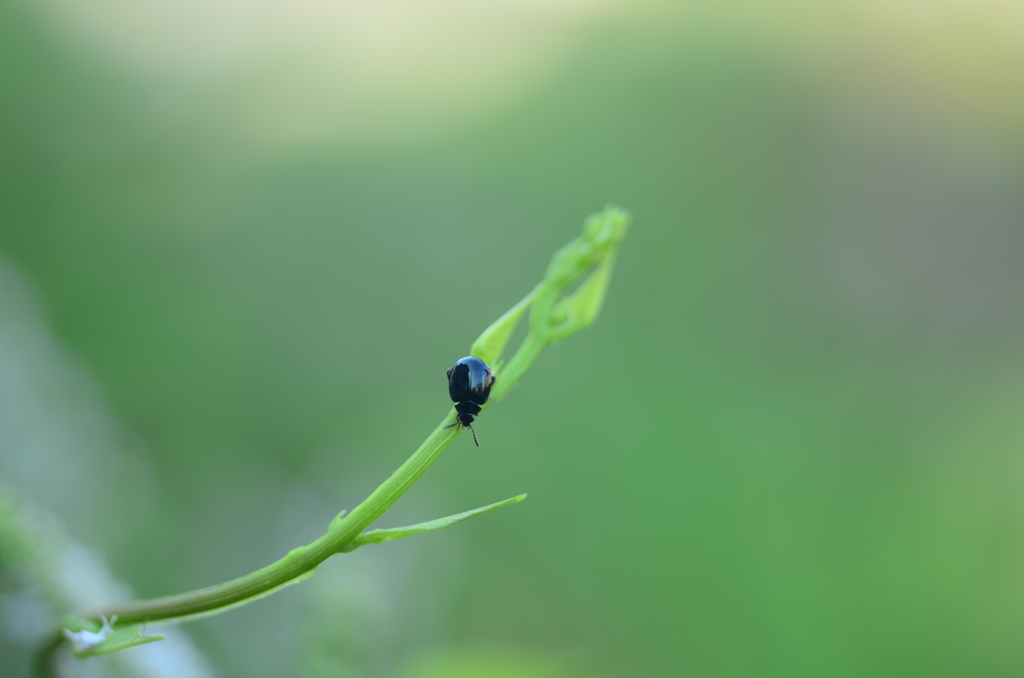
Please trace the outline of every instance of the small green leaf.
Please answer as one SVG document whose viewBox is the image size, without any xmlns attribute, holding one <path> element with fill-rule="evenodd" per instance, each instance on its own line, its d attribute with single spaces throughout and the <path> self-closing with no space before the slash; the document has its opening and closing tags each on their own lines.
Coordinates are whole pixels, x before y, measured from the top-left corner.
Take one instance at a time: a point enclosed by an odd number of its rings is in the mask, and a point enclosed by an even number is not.
<svg viewBox="0 0 1024 678">
<path fill-rule="evenodd" d="M 330 523 L 328 528 L 328 532 L 332 531 L 336 526 L 340 525 L 342 521 L 347 513 L 347 510 L 342 509 L 335 517 Z"/>
<path fill-rule="evenodd" d="M 583 275 L 604 261 L 612 254 L 624 238 L 630 222 L 630 215 L 622 209 L 608 205 L 603 211 L 590 216 L 585 222 L 581 235 L 559 250 L 554 254 L 547 270 L 543 284 L 553 291 L 563 292 Z"/>
<path fill-rule="evenodd" d="M 499 361 L 512 334 L 525 312 L 531 306 L 539 288 L 537 287 L 513 307 L 488 327 L 472 345 L 470 351 L 470 355 L 484 361 L 495 369 L 499 368 Z"/>
<path fill-rule="evenodd" d="M 164 639 L 165 634 L 145 634 L 143 625 L 133 625 L 112 632 L 106 640 L 82 654 L 76 653 L 79 658 L 103 655 Z"/>
<path fill-rule="evenodd" d="M 618 246 L 624 237 L 630 221 L 629 214 L 620 209 L 609 206 L 603 212 L 591 216 L 585 223 L 582 236 L 558 254 L 552 262 L 549 274 L 560 286 L 544 304 L 548 316 L 538 319 L 536 325 L 543 333 L 545 341 L 556 342 L 587 327 L 595 321 L 602 306 L 611 277 Z M 585 274 L 586 278 L 575 290 L 554 303 L 554 296 L 565 291 Z M 557 274 L 550 273 L 557 269 Z"/>
<path fill-rule="evenodd" d="M 608 205 L 601 213 L 594 214 L 587 219 L 584 225 L 584 237 L 596 247 L 605 248 L 618 246 L 624 238 L 628 229 L 631 219 L 628 212 L 612 205 Z"/>
<path fill-rule="evenodd" d="M 549 331 L 548 337 L 550 341 L 558 341 L 587 327 L 595 321 L 600 311 L 611 276 L 611 259 L 606 259 L 573 293 L 560 300 L 552 313 L 553 318 L 556 323 Z"/>
<path fill-rule="evenodd" d="M 146 634 L 144 625 L 135 624 L 115 629 L 116 617 L 108 621 L 105 617 L 102 625 L 96 621 L 78 618 L 66 618 L 63 632 L 69 643 L 74 654 L 80 658 L 103 655 L 163 639 L 164 634 Z"/>
<path fill-rule="evenodd" d="M 391 540 L 398 539 L 422 533 L 440 530 L 472 517 L 486 513 L 511 504 L 519 502 L 526 498 L 526 493 L 496 503 L 461 513 L 427 522 L 405 527 L 375 530 L 361 534 L 341 548 L 339 552 L 348 553 L 366 544 L 381 543 Z"/>
</svg>

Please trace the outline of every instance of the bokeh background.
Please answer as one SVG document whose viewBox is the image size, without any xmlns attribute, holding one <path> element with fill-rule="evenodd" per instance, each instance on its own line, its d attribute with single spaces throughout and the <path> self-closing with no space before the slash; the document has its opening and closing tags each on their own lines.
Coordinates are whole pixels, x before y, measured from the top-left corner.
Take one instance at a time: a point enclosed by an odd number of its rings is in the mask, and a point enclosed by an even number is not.
<svg viewBox="0 0 1024 678">
<path fill-rule="evenodd" d="M 480 449 L 464 435 L 380 523 L 387 527 L 439 517 L 528 491 L 529 501 L 441 532 L 332 558 L 309 581 L 236 611 L 166 630 L 169 641 L 63 667 L 70 675 L 395 678 L 609 678 L 629 676 L 1024 676 L 1024 4 L 1008 1 L 906 0 L 646 3 L 605 0 L 463 1 L 11 0 L 0 6 L 0 475 L 10 504 L 0 589 L 0 675 L 26 676 L 29 648 L 55 613 L 38 581 L 59 570 L 66 599 L 162 595 L 217 583 L 253 570 L 321 534 L 338 509 L 353 507 L 411 453 L 449 407 L 443 374 L 483 328 L 536 284 L 554 250 L 576 235 L 585 216 L 614 201 L 635 215 L 602 316 L 593 328 L 546 352 L 514 392 L 479 421 Z M 15 558 L 17 534 L 39 544 L 37 561 Z"/>
</svg>

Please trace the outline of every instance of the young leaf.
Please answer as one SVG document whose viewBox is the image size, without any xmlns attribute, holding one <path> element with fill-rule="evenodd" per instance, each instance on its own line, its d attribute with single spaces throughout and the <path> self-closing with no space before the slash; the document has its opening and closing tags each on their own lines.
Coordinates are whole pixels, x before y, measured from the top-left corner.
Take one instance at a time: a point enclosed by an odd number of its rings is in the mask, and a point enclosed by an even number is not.
<svg viewBox="0 0 1024 678">
<path fill-rule="evenodd" d="M 374 530 L 360 535 L 350 541 L 339 550 L 343 553 L 348 553 L 366 544 L 381 543 L 422 533 L 440 530 L 472 517 L 486 513 L 511 504 L 519 502 L 526 498 L 526 493 L 493 504 L 450 516 L 406 527 Z"/>
<path fill-rule="evenodd" d="M 336 526 L 340 525 L 344 518 L 347 513 L 347 509 L 342 509 L 335 517 L 330 523 L 328 528 L 328 532 L 332 531 Z"/>
<path fill-rule="evenodd" d="M 116 616 L 108 619 L 104 616 L 102 625 L 98 625 L 95 621 L 77 618 L 66 619 L 62 634 L 67 638 L 74 654 L 80 658 L 102 655 L 163 639 L 165 636 L 161 634 L 144 634 L 145 625 L 132 625 L 114 630 Z M 72 628 L 78 629 L 72 632 Z"/>
<path fill-rule="evenodd" d="M 609 257 L 601 263 L 597 269 L 586 278 L 574 292 L 559 301 L 552 313 L 554 323 L 549 332 L 548 337 L 550 341 L 555 342 L 581 330 L 593 323 L 600 311 L 611 276 L 613 257 Z"/>
<path fill-rule="evenodd" d="M 513 307 L 488 327 L 472 345 L 470 351 L 470 355 L 480 359 L 497 369 L 505 347 L 512 333 L 525 312 L 531 305 L 540 287 L 537 287 Z"/>
</svg>

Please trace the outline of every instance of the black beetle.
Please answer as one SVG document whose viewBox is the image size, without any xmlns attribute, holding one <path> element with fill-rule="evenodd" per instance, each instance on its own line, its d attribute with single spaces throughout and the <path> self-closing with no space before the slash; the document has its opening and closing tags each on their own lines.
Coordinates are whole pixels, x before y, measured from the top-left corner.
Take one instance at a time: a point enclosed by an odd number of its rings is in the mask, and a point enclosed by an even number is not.
<svg viewBox="0 0 1024 678">
<path fill-rule="evenodd" d="M 454 366 L 447 371 L 450 398 L 456 403 L 455 408 L 458 413 L 458 422 L 445 428 L 457 425 L 470 428 L 477 446 L 479 445 L 472 423 L 481 410 L 481 406 L 487 402 L 495 377 L 491 368 L 483 361 L 474 357 L 464 357 L 456 362 Z"/>
</svg>

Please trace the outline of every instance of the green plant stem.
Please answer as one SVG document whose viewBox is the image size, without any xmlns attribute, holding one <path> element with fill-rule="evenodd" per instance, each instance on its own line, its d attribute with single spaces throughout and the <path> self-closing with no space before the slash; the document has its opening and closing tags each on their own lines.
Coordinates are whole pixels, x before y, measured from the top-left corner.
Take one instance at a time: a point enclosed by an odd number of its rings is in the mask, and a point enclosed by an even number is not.
<svg viewBox="0 0 1024 678">
<path fill-rule="evenodd" d="M 628 227 L 629 215 L 612 206 L 586 220 L 582 235 L 557 252 L 543 280 L 525 297 L 485 330 L 473 345 L 472 354 L 498 367 L 490 404 L 504 396 L 526 372 L 546 346 L 586 327 L 596 316 L 602 302 L 613 256 Z M 457 418 L 453 408 L 407 461 L 349 514 L 332 522 L 326 534 L 309 545 L 295 549 L 274 563 L 250 574 L 219 585 L 181 594 L 108 606 L 78 618 L 79 622 L 117 615 L 119 624 L 125 624 L 172 619 L 181 620 L 225 610 L 252 600 L 308 576 L 322 561 L 339 552 L 390 508 L 436 461 L 462 430 L 461 426 L 448 428 Z M 530 330 L 515 354 L 503 367 L 499 361 L 515 326 L 529 308 L 530 312 Z M 597 287 L 582 285 L 575 293 L 569 292 L 576 283 L 597 271 L 604 276 Z M 62 641 L 58 633 L 48 655 Z M 563 304 L 568 311 L 556 311 L 556 302 Z"/>
<path fill-rule="evenodd" d="M 498 374 L 491 392 L 491 396 L 484 409 L 501 399 L 518 380 L 518 376 L 527 371 L 543 350 L 547 343 L 531 332 L 524 340 L 519 349 L 504 368 Z"/>
<path fill-rule="evenodd" d="M 85 616 L 97 620 L 100 615 L 117 615 L 120 623 L 146 622 L 197 616 L 227 608 L 272 591 L 301 577 L 338 552 L 388 510 L 436 461 L 461 431 L 461 427 L 446 428 L 457 420 L 453 409 L 405 463 L 385 481 L 363 502 L 324 535 L 307 546 L 296 549 L 274 563 L 252 573 L 222 584 L 181 594 L 108 606 Z M 498 376 L 494 390 L 496 400 L 517 382 L 545 347 L 546 342 L 531 332 Z"/>
<path fill-rule="evenodd" d="M 330 531 L 306 547 L 293 551 L 278 561 L 253 573 L 222 584 L 186 593 L 147 600 L 112 605 L 86 616 L 90 618 L 117 615 L 120 623 L 144 622 L 172 618 L 189 617 L 224 608 L 278 588 L 300 577 L 340 550 L 392 506 L 432 465 L 458 434 L 459 428 L 445 429 L 455 418 L 453 410 L 404 464 L 383 483 L 363 502 Z"/>
</svg>

